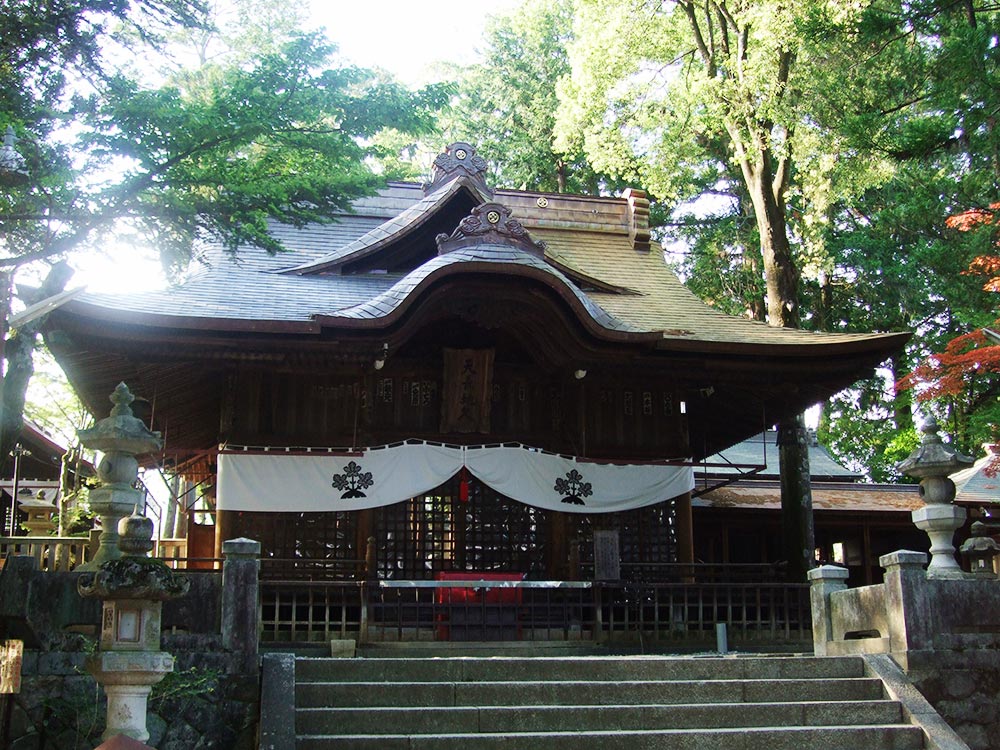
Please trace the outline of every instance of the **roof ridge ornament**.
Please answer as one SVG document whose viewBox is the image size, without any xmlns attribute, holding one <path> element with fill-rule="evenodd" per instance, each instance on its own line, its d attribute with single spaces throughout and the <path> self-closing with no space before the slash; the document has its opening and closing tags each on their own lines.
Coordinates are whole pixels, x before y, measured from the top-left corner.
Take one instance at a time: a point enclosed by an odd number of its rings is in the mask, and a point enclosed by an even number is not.
<svg viewBox="0 0 1000 750">
<path fill-rule="evenodd" d="M 455 231 L 450 236 L 444 233 L 437 235 L 438 255 L 443 255 L 451 251 L 485 245 L 505 245 L 520 249 L 538 258 L 544 258 L 545 242 L 533 240 L 520 222 L 512 218 L 510 209 L 500 203 L 488 202 L 473 208 L 470 215 L 462 219 Z"/>
<path fill-rule="evenodd" d="M 478 155 L 475 148 L 467 142 L 454 142 L 435 158 L 433 165 L 431 182 L 423 184 L 423 191 L 425 196 L 435 191 L 443 185 L 458 177 L 464 176 L 470 179 L 478 190 L 483 193 L 484 197 L 493 197 L 494 193 L 487 183 L 486 179 L 487 163 L 484 158 Z"/>
</svg>

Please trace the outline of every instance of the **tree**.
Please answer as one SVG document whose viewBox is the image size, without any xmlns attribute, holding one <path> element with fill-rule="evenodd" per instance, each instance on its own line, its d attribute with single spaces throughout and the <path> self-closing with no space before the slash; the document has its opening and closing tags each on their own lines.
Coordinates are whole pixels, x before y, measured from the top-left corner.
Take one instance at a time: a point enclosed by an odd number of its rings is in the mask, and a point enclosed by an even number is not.
<svg viewBox="0 0 1000 750">
<path fill-rule="evenodd" d="M 767 282 L 769 322 L 794 325 L 795 311 L 802 327 L 831 331 L 918 330 L 910 350 L 886 364 L 888 374 L 844 395 L 823 423 L 839 446 L 858 435 L 860 445 L 850 460 L 881 461 L 880 446 L 901 445 L 912 423 L 907 393 L 893 394 L 892 383 L 954 335 L 992 318 L 991 306 L 962 273 L 973 255 L 990 256 L 981 241 L 947 232 L 945 216 L 995 201 L 1000 149 L 994 120 L 1000 108 L 997 48 L 999 9 L 989 4 L 896 1 L 771 3 L 764 0 L 654 3 L 618 0 L 581 0 L 575 30 L 572 80 L 563 83 L 559 128 L 569 136 L 582 137 L 596 166 L 615 174 L 631 174 L 671 207 L 700 199 L 701 221 L 679 221 L 679 231 L 694 239 L 686 261 L 690 287 L 726 311 L 757 315 L 754 281 Z"/>
<path fill-rule="evenodd" d="M 484 63 L 467 68 L 462 74 L 453 112 L 450 116 L 450 137 L 476 143 L 481 152 L 496 155 L 498 163 L 495 184 L 507 187 L 542 191 L 596 194 L 607 179 L 596 172 L 588 161 L 580 142 L 557 148 L 554 134 L 557 103 L 556 83 L 570 72 L 566 51 L 572 37 L 572 0 L 557 0 L 549 3 L 525 3 L 506 15 L 489 18 L 484 38 Z"/>
<path fill-rule="evenodd" d="M 950 426 L 958 444 L 962 449 L 972 452 L 985 442 L 996 442 L 1000 416 L 1000 347 L 995 340 L 991 342 L 981 328 L 952 339 L 943 351 L 927 358 L 901 381 L 901 387 L 915 390 L 918 401 L 940 403 L 947 409 Z"/>
<path fill-rule="evenodd" d="M 291 223 L 327 222 L 355 198 L 371 193 L 379 181 L 367 164 L 368 140 L 386 126 L 418 131 L 429 126 L 446 93 L 439 87 L 413 93 L 384 77 L 356 68 L 327 69 L 332 48 L 316 35 L 302 34 L 251 62 L 207 64 L 194 71 L 182 71 L 161 85 L 149 86 L 114 71 L 110 51 L 116 43 L 146 44 L 160 23 L 194 26 L 204 23 L 201 2 L 175 0 L 62 1 L 40 7 L 27 3 L 10 3 L 4 24 L 25 21 L 24 33 L 4 33 L 0 39 L 0 63 L 15 73 L 1 92 L 0 125 L 14 124 L 31 180 L 0 192 L 0 267 L 9 273 L 32 262 L 55 260 L 104 237 L 126 233 L 160 248 L 167 263 L 181 264 L 189 258 L 196 241 L 211 239 L 234 253 L 249 243 L 277 253 L 284 248 L 268 233 L 269 220 Z M 35 330 L 25 326 L 7 341 L 2 451 L 7 451 L 20 424 L 24 385 L 30 376 Z M 128 18 L 151 18 L 149 26 L 131 24 L 132 35 L 119 33 Z M 66 279 L 56 273 L 44 285 L 44 294 L 53 294 Z"/>
<path fill-rule="evenodd" d="M 636 170 L 650 181 L 652 191 L 661 197 L 690 196 L 691 186 L 706 187 L 720 182 L 737 183 L 752 208 L 762 265 L 768 323 L 780 327 L 799 327 L 799 267 L 793 255 L 787 222 L 796 130 L 803 122 L 799 107 L 803 89 L 792 72 L 803 66 L 804 39 L 796 33 L 813 3 L 708 1 L 679 0 L 667 4 L 608 0 L 586 0 L 578 4 L 577 42 L 571 46 L 573 77 L 563 90 L 562 136 L 583 131 L 586 151 L 597 167 L 625 173 Z M 783 516 L 786 523 L 786 553 L 792 578 L 802 578 L 812 563 L 813 548 L 808 459 L 801 416 L 779 426 Z"/>
<path fill-rule="evenodd" d="M 960 232 L 960 224 L 971 226 L 985 218 L 997 194 L 1000 143 L 995 125 L 1000 80 L 996 47 L 999 13 L 988 4 L 928 2 L 909 3 L 874 2 L 853 23 L 825 36 L 830 57 L 857 60 L 867 86 L 840 76 L 813 108 L 813 118 L 826 129 L 837 132 L 845 154 L 867 154 L 880 164 L 885 176 L 852 193 L 846 190 L 832 203 L 825 238 L 837 271 L 825 315 L 839 330 L 884 329 L 917 331 L 906 354 L 893 360 L 876 389 L 886 395 L 880 404 L 855 392 L 843 396 L 855 406 L 832 405 L 825 437 L 843 460 L 870 460 L 873 474 L 894 478 L 891 457 L 877 454 L 879 444 L 889 450 L 912 439 L 911 389 L 892 389 L 892 382 L 904 383 L 910 369 L 945 346 L 955 336 L 988 323 L 995 317 L 995 303 L 966 268 L 985 270 L 994 251 L 988 227 L 982 232 Z M 864 401 L 872 408 L 855 408 Z"/>
<path fill-rule="evenodd" d="M 1000 321 L 995 321 L 988 330 L 980 327 L 952 338 L 941 351 L 926 357 L 899 382 L 901 389 L 914 391 L 919 402 L 944 409 L 942 416 L 950 426 L 957 444 L 964 452 L 975 453 L 982 444 L 997 442 L 1000 429 L 1000 336 L 995 329 L 1000 327 Z M 989 293 L 1000 291 L 1000 281 L 997 277 L 1000 261 L 996 251 L 1000 244 L 996 234 L 998 203 L 993 203 L 987 208 L 972 208 L 949 216 L 945 223 L 949 229 L 984 240 L 991 251 L 973 256 L 966 274 L 980 281 L 985 276 L 983 290 Z"/>
<path fill-rule="evenodd" d="M 998 238 L 997 229 L 1000 225 L 1000 202 L 994 202 L 987 208 L 973 208 L 949 217 L 945 222 L 948 227 L 963 232 L 977 231 L 986 235 L 994 251 L 974 257 L 969 266 L 968 274 L 988 277 L 982 288 L 989 292 L 1000 292 L 1000 238 Z"/>
</svg>

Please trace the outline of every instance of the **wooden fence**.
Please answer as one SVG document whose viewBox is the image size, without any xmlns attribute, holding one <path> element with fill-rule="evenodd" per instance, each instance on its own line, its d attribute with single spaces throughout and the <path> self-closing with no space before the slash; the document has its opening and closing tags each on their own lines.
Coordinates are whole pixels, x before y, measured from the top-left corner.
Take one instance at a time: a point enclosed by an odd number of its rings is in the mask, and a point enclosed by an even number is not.
<svg viewBox="0 0 1000 750">
<path fill-rule="evenodd" d="M 715 643 L 717 624 L 726 624 L 730 642 L 736 647 L 809 647 L 811 643 L 811 618 L 808 585 L 776 582 L 736 583 L 640 583 L 572 581 L 353 581 L 327 582 L 263 580 L 261 585 L 263 640 L 275 642 L 321 642 L 339 638 L 355 638 L 362 642 L 409 641 L 575 641 L 605 643 L 658 643 L 697 648 Z"/>
<path fill-rule="evenodd" d="M 0 540 L 0 566 L 6 556 L 21 555 L 31 556 L 37 561 L 39 569 L 48 572 L 69 571 L 90 559 L 96 549 L 89 537 L 33 537 L 17 536 L 13 537 L 3 536 Z"/>
</svg>

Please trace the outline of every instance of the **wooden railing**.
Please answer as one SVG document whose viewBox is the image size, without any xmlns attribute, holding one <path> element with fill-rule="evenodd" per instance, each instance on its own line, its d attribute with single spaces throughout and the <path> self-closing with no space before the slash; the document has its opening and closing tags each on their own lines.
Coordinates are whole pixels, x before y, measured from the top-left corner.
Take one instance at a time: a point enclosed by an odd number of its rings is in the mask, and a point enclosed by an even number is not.
<svg viewBox="0 0 1000 750">
<path fill-rule="evenodd" d="M 756 563 L 640 563 L 622 562 L 621 567 L 622 578 L 631 581 L 656 582 L 724 583 L 743 582 L 750 583 L 767 582 L 780 582 L 786 580 L 786 566 L 782 564 Z M 585 565 L 580 567 L 585 576 L 593 574 L 593 565 Z"/>
<path fill-rule="evenodd" d="M 295 580 L 286 581 L 264 580 L 261 584 L 261 615 L 262 629 L 261 640 L 265 642 L 327 642 L 333 639 L 356 638 L 364 631 L 364 622 L 367 609 L 365 605 L 365 583 L 352 581 L 322 582 Z"/>
<path fill-rule="evenodd" d="M 154 556 L 166 562 L 180 560 L 187 558 L 188 552 L 188 546 L 187 539 L 183 538 L 165 538 L 156 540 L 154 550 Z M 171 567 L 179 567 L 175 565 Z"/>
<path fill-rule="evenodd" d="M 0 537 L 0 565 L 3 558 L 15 555 L 24 555 L 33 557 L 37 562 L 39 569 L 48 572 L 69 571 L 90 559 L 93 552 L 91 539 L 87 537 L 59 537 L 45 536 L 33 537 L 23 536 L 7 537 Z"/>
<path fill-rule="evenodd" d="M 693 648 L 715 644 L 717 624 L 726 624 L 730 642 L 737 646 L 802 647 L 811 643 L 811 620 L 808 585 L 773 582 L 692 584 L 567 581 L 429 581 L 314 582 L 298 581 L 261 581 L 263 640 L 286 642 L 320 642 L 335 638 L 356 638 L 360 641 L 566 641 L 667 643 Z"/>
</svg>

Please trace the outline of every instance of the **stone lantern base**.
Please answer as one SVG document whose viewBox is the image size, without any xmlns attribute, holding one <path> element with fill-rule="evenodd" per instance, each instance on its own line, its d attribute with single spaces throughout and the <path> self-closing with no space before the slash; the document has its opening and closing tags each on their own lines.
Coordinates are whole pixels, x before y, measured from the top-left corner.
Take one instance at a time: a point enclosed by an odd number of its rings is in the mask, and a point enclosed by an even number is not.
<svg viewBox="0 0 1000 750">
<path fill-rule="evenodd" d="M 929 504 L 912 512 L 911 516 L 914 524 L 928 535 L 931 541 L 930 552 L 932 557 L 927 569 L 927 576 L 934 578 L 963 578 L 965 574 L 960 567 L 955 557 L 956 550 L 952 543 L 955 533 L 966 520 L 967 512 L 964 508 L 949 504 Z"/>
<path fill-rule="evenodd" d="M 148 697 L 153 685 L 161 681 L 165 675 L 173 671 L 175 658 L 167 652 L 113 651 L 98 652 L 87 660 L 87 669 L 104 689 L 108 700 L 106 729 L 102 736 L 103 741 L 121 733 L 144 743 L 150 737 L 146 727 L 146 714 Z"/>
</svg>

